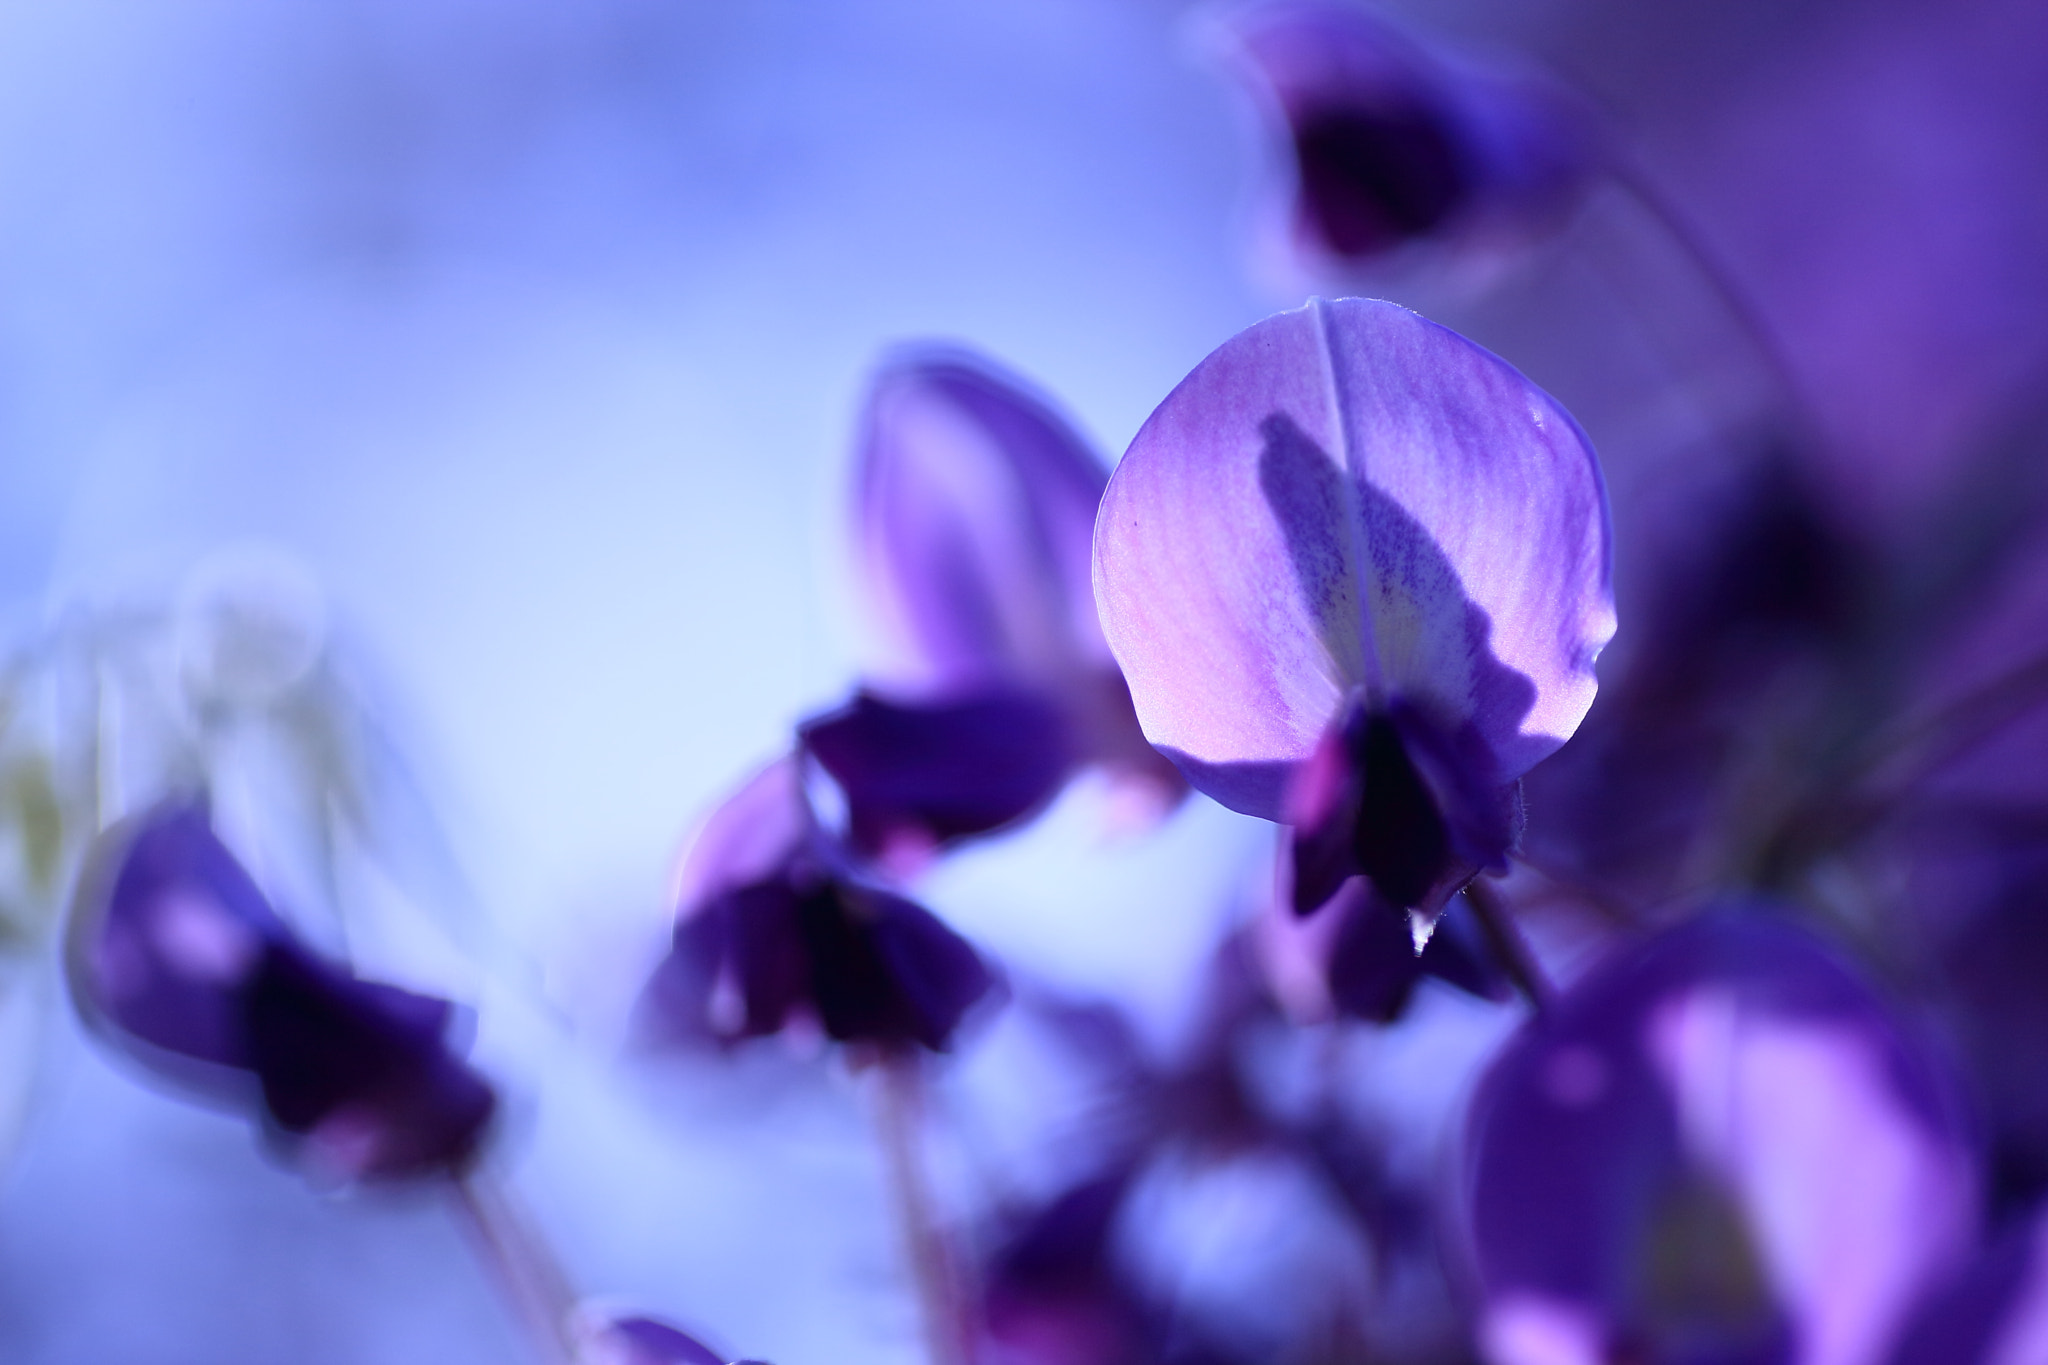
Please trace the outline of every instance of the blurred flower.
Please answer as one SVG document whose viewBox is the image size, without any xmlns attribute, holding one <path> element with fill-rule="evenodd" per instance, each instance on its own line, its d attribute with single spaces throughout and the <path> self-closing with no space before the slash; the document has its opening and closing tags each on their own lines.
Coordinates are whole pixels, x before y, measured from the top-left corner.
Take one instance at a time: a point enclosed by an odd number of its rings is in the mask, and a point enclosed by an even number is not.
<svg viewBox="0 0 2048 1365">
<path fill-rule="evenodd" d="M 1591 135 L 1563 94 L 1533 81 L 1455 66 L 1421 49 L 1361 6 L 1310 2 L 1253 6 L 1226 13 L 1217 26 L 1229 64 L 1258 101 L 1288 168 L 1290 246 L 1318 274 L 1343 273 L 1424 240 L 1473 244 L 1529 236 L 1559 216 L 1592 162 Z"/>
<path fill-rule="evenodd" d="M 489 1086 L 450 1050 L 446 1037 L 454 1012 L 447 1002 L 360 979 L 300 944 L 211 828 L 203 804 L 172 800 L 106 833 L 82 883 L 70 930 L 69 961 L 75 1004 L 102 1036 L 155 1073 L 189 1090 L 256 1109 L 285 1148 L 314 1174 L 343 1179 L 385 1179 L 454 1173 L 474 1160 L 497 1103 Z"/>
<path fill-rule="evenodd" d="M 920 349 L 889 362 L 873 382 L 856 455 L 853 541 L 859 577 L 891 647 L 876 687 L 847 708 L 804 725 L 802 742 L 847 793 L 852 843 L 862 855 L 898 858 L 1009 823 L 1049 801 L 1079 764 L 1100 764 L 1134 799 L 1158 810 L 1176 802 L 1184 790 L 1176 773 L 1145 742 L 1097 620 L 1087 567 L 1095 514 L 1106 477 L 1100 461 L 1061 416 L 1014 378 L 967 352 Z"/>
<path fill-rule="evenodd" d="M 581 1325 L 577 1365 L 727 1365 L 723 1359 L 696 1339 L 659 1320 L 640 1316 L 598 1317 Z M 758 1362 L 741 1361 L 735 1365 L 762 1365 Z"/>
<path fill-rule="evenodd" d="M 1610 954 L 1511 1041 L 1483 1081 L 1470 1113 L 1465 1200 L 1472 1264 L 1485 1305 L 1481 1336 L 1495 1365 L 1786 1361 L 1807 1365 L 1859 1365 L 1880 1360 L 1915 1297 L 1951 1269 L 1969 1243 L 1976 1221 L 1976 1161 L 1944 1084 L 1880 998 L 1820 942 L 1758 905 L 1731 906 Z"/>
<path fill-rule="evenodd" d="M 1614 630 L 1604 495 L 1591 447 L 1567 414 L 1500 359 L 1391 303 L 1342 299 L 1279 315 L 1248 329 L 1208 357 L 1149 418 L 1111 481 L 1099 515 L 1094 573 L 1105 629 L 1128 678 L 1145 732 L 1201 790 L 1236 810 L 1296 825 L 1293 906 L 1307 912 L 1360 873 L 1392 904 L 1431 916 L 1479 869 L 1503 867 L 1521 821 L 1516 780 L 1572 733 L 1594 697 L 1593 660 Z"/>
<path fill-rule="evenodd" d="M 799 1020 L 812 1021 L 834 1040 L 945 1050 L 966 1012 L 990 992 L 995 980 L 972 947 L 922 907 L 856 877 L 847 855 L 819 828 L 803 786 L 801 761 L 792 757 L 770 765 L 714 812 L 695 839 L 681 867 L 673 948 L 648 985 L 642 1006 L 654 1031 L 671 1038 L 731 1041 L 777 1033 Z"/>
</svg>

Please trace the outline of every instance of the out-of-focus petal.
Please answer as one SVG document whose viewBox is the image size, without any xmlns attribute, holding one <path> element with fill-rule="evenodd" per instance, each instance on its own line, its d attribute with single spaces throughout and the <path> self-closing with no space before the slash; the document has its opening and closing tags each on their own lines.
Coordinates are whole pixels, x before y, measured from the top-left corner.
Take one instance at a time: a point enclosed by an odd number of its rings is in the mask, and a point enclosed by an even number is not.
<svg viewBox="0 0 2048 1365">
<path fill-rule="evenodd" d="M 967 1011 L 993 988 L 994 978 L 973 948 L 922 907 L 858 880 L 823 837 L 813 831 L 753 881 L 680 906 L 671 952 L 652 974 L 639 1006 L 642 1022 L 654 1042 L 725 1044 L 780 1032 L 798 1018 L 812 1019 L 834 1040 L 944 1050 Z M 735 803 L 750 807 L 763 788 L 758 778 Z M 719 837 L 727 847 L 745 843 L 738 831 L 724 826 Z M 768 805 L 768 820 L 783 821 L 780 799 Z M 731 804 L 712 819 L 717 827 L 736 809 Z"/>
<path fill-rule="evenodd" d="M 1149 1308 L 1140 1302 L 1112 1255 L 1114 1226 L 1131 1180 L 1130 1171 L 1119 1169 L 1073 1186 L 1033 1213 L 997 1249 L 983 1275 L 981 1318 L 990 1356 L 1002 1365 L 1142 1365 L 1158 1356 L 1147 1346 L 1157 1325 Z"/>
<path fill-rule="evenodd" d="M 1482 1084 L 1471 1115 L 1466 1198 L 1470 1252 L 1487 1307 L 1482 1333 L 1498 1365 L 1611 1358 L 1606 1352 L 1635 1351 L 1646 1359 L 1796 1360 L 1802 1365 L 1852 1365 L 1877 1359 L 1915 1297 L 1948 1267 L 1970 1238 L 1976 1217 L 1973 1155 L 1939 1077 L 1906 1039 L 1881 1000 L 1815 938 L 1757 914 L 1717 913 L 1622 950 L 1594 968 L 1509 1044 Z"/>
<path fill-rule="evenodd" d="M 608 1318 L 586 1323 L 581 1330 L 577 1365 L 725 1365 L 723 1358 L 691 1336 L 659 1320 L 642 1316 Z"/>
<path fill-rule="evenodd" d="M 925 909 L 903 898 L 871 888 L 836 886 L 806 898 L 799 911 L 811 965 L 811 998 L 827 1034 L 838 1040 L 916 1045 L 943 1052 L 965 1014 L 994 987 L 994 978 L 971 946 Z"/>
<path fill-rule="evenodd" d="M 249 1063 L 239 997 L 272 946 L 286 939 L 288 933 L 246 872 L 212 832 L 204 804 L 194 801 L 164 805 L 106 835 L 83 879 L 71 924 L 68 950 L 74 994 L 89 1020 L 111 1026 L 117 1034 L 170 1054 L 221 1067 L 245 1068 Z"/>
<path fill-rule="evenodd" d="M 1095 582 L 1104 628 L 1128 681 L 1147 737 L 1173 757 L 1197 788 L 1243 812 L 1279 819 L 1288 772 L 1308 756 L 1352 689 L 1428 710 L 1446 734 L 1470 726 L 1509 782 L 1568 738 L 1594 697 L 1593 660 L 1614 630 L 1604 492 L 1589 443 L 1567 414 L 1502 360 L 1395 304 L 1351 299 L 1312 304 L 1258 323 L 1209 355 L 1149 418 L 1111 480 L 1096 526 Z"/>
<path fill-rule="evenodd" d="M 1362 263 L 1417 239 L 1533 231 L 1551 219 L 1586 175 L 1594 148 L 1584 121 L 1561 94 L 1526 78 L 1457 67 L 1428 53 L 1356 4 L 1292 2 L 1241 8 L 1218 25 L 1225 53 L 1269 115 L 1275 139 L 1291 152 L 1296 245 L 1311 256 L 1342 264 Z"/>
<path fill-rule="evenodd" d="M 873 382 L 857 453 L 854 540 L 860 567 L 878 616 L 896 639 L 900 655 L 892 684 L 940 696 L 1033 680 L 1061 682 L 1067 674 L 1107 662 L 1088 578 L 1088 554 L 1095 512 L 1106 477 L 1102 463 L 1065 420 L 1022 382 L 979 357 L 954 349 L 907 353 L 886 366 Z"/>
<path fill-rule="evenodd" d="M 462 1168 L 475 1155 L 497 1107 L 492 1088 L 449 1051 L 444 1036 L 453 1011 L 448 1002 L 353 978 L 289 943 L 273 944 L 242 998 L 249 1068 L 261 1083 L 266 1112 L 276 1127 L 321 1173 L 341 1179 L 400 1178 Z"/>
<path fill-rule="evenodd" d="M 813 838 L 815 822 L 803 788 L 801 764 L 792 756 L 767 765 L 730 796 L 703 822 L 684 855 L 676 879 L 675 902 L 685 911 L 718 895 L 778 873 Z"/>
<path fill-rule="evenodd" d="M 805 722 L 798 730 L 803 747 L 835 778 L 847 800 L 849 843 L 865 857 L 904 862 L 903 852 L 927 851 L 959 838 L 988 832 L 1020 819 L 1052 800 L 1075 762 L 1074 738 L 1064 710 L 1043 693 L 994 689 L 959 699 L 900 705 L 864 691 L 838 711 Z"/>
<path fill-rule="evenodd" d="M 336 1179 L 395 1179 L 457 1170 L 473 1157 L 497 1107 L 492 1089 L 451 1051 L 444 1037 L 453 1012 L 449 1003 L 358 978 L 300 945 L 212 830 L 202 803 L 172 801 L 105 836 L 97 871 L 85 879 L 74 915 L 70 951 L 74 993 L 85 1016 L 112 1042 L 176 1084 L 254 1108 L 302 1165 Z"/>
<path fill-rule="evenodd" d="M 1922 1305 L 1903 1334 L 1888 1365 L 2023 1365 L 2048 1359 L 2048 1218 L 2038 1215 L 2011 1229 Z"/>
</svg>

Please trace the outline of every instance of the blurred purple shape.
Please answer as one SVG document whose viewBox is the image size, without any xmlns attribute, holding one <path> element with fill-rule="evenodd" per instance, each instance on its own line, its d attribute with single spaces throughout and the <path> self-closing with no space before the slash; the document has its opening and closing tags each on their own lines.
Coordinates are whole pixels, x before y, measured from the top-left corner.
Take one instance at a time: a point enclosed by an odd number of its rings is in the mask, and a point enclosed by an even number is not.
<svg viewBox="0 0 2048 1365">
<path fill-rule="evenodd" d="M 1291 167 L 1293 245 L 1312 260 L 1341 267 L 1357 266 L 1420 240 L 1503 238 L 1533 234 L 1558 217 L 1591 168 L 1593 147 L 1589 128 L 1561 93 L 1530 80 L 1459 68 L 1430 54 L 1359 6 L 1336 3 L 1281 3 L 1246 8 L 1226 16 L 1220 27 L 1231 63 L 1262 106 Z"/>
<path fill-rule="evenodd" d="M 694 1338 L 658 1320 L 642 1317 L 629 1317 L 610 1321 L 592 1333 L 586 1352 L 590 1365 L 727 1365 L 723 1360 Z"/>
<path fill-rule="evenodd" d="M 1077 765 L 1094 763 L 1155 808 L 1171 806 L 1185 791 L 1176 772 L 1146 744 L 1098 623 L 1088 570 L 1096 510 L 1106 478 L 1101 462 L 1065 420 L 1021 381 L 965 351 L 928 348 L 906 351 L 883 367 L 872 384 L 857 446 L 853 542 L 861 580 L 893 649 L 876 695 L 864 694 L 845 715 L 805 727 L 812 750 L 846 787 L 858 844 L 879 828 L 933 844 L 1003 824 L 947 825 L 948 809 L 1008 809 L 1012 820 L 1050 799 Z M 885 722 L 889 745 L 909 757 L 897 781 L 918 784 L 920 801 L 894 805 L 874 791 L 886 755 L 875 751 Z M 983 761 L 951 768 L 926 761 L 964 739 L 980 747 Z"/>
<path fill-rule="evenodd" d="M 1561 1361 L 1860 1363 L 1880 1359 L 1915 1297 L 1952 1266 L 1971 1238 L 1976 1220 L 1976 1162 L 1941 1077 L 1908 1040 L 1886 1004 L 1821 942 L 1756 904 L 1725 908 L 1610 954 L 1511 1041 L 1482 1082 L 1469 1121 L 1465 1205 L 1471 1262 L 1484 1303 L 1481 1336 L 1495 1365 L 1553 1365 Z"/>
<path fill-rule="evenodd" d="M 863 690 L 841 710 L 805 722 L 798 732 L 804 748 L 839 783 L 849 810 L 848 842 L 861 855 L 894 863 L 915 863 L 918 853 L 957 839 L 994 830 L 1036 811 L 1055 795 L 1071 770 L 1073 741 L 1063 711 L 1041 692 L 993 690 L 923 706 L 900 705 Z"/>
<path fill-rule="evenodd" d="M 2048 1359 L 2048 1219 L 2037 1214 L 2014 1227 L 1923 1302 L 1903 1333 L 1897 1350 L 1887 1358 L 1890 1365 L 2019 1365 Z"/>
<path fill-rule="evenodd" d="M 1131 1171 L 1120 1169 L 1085 1181 L 1061 1193 L 1015 1226 L 984 1268 L 981 1313 L 988 1357 L 1002 1365 L 1141 1365 L 1156 1358 L 1158 1324 L 1114 1260 L 1112 1240 L 1115 1222 L 1128 1191 Z"/>
<path fill-rule="evenodd" d="M 69 949 L 74 998 L 82 1014 L 107 1040 L 182 1087 L 256 1110 L 296 1161 L 322 1175 L 343 1179 L 384 1179 L 448 1174 L 475 1157 L 497 1103 L 489 1086 L 450 1051 L 445 1038 L 454 1012 L 447 1002 L 361 979 L 314 954 L 296 939 L 210 827 L 204 805 L 174 800 L 105 835 L 74 912 Z"/>
<path fill-rule="evenodd" d="M 962 1018 L 992 989 L 995 980 L 972 947 L 921 906 L 857 878 L 845 854 L 818 827 L 802 785 L 801 762 L 791 757 L 767 767 L 713 814 L 684 860 L 672 950 L 649 982 L 643 1004 L 656 1031 L 673 1039 L 726 1042 L 778 1033 L 798 1019 L 811 1019 L 833 1040 L 945 1050 Z"/>
<path fill-rule="evenodd" d="M 1105 629 L 1127 676 L 1146 733 L 1200 789 L 1238 811 L 1299 824 L 1306 876 L 1295 902 L 1305 910 L 1351 875 L 1365 873 L 1391 901 L 1433 913 L 1477 869 L 1502 866 L 1519 822 L 1515 781 L 1570 736 L 1594 698 L 1593 661 L 1614 630 L 1605 497 L 1591 447 L 1567 413 L 1500 359 L 1397 305 L 1349 298 L 1276 315 L 1240 334 L 1213 353 L 1153 412 L 1111 480 L 1098 520 L 1095 578 Z"/>
</svg>

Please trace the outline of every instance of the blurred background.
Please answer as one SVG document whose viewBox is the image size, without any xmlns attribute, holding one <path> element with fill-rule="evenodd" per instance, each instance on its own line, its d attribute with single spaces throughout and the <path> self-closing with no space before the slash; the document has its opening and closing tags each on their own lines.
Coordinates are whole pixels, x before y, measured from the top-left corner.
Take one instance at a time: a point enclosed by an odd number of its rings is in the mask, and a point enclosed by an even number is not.
<svg viewBox="0 0 2048 1365">
<path fill-rule="evenodd" d="M 400 856 L 346 894 L 392 911 L 365 951 L 391 975 L 475 1006 L 478 1059 L 508 1096 L 502 1161 L 579 1285 L 697 1328 L 722 1348 L 787 1364 L 910 1360 L 918 1339 L 864 1109 L 852 1086 L 766 1056 L 732 1073 L 622 1063 L 623 1019 L 667 927 L 666 881 L 691 822 L 852 682 L 867 646 L 843 573 L 847 450 L 865 379 L 885 346 L 920 337 L 968 342 L 1043 385 L 1110 460 L 1174 383 L 1223 339 L 1307 292 L 1260 258 L 1270 147 L 1248 101 L 1206 58 L 1189 7 L 1155 0 L 695 4 L 682 0 L 160 0 L 150 3 L 0 4 L 0 628 L 22 648 L 80 620 L 193 620 L 222 582 L 248 584 L 325 650 L 373 725 Z M 1940 482 L 1945 457 L 2027 410 L 2048 352 L 2048 39 L 2031 0 L 1626 4 L 1616 0 L 1412 0 L 1392 11 L 1422 37 L 1562 77 L 1743 294 L 1820 430 L 1844 517 L 1886 535 Z M 525 1349 L 438 1201 L 404 1194 L 321 1195 L 263 1158 L 245 1123 L 162 1095 L 85 1045 L 53 979 L 25 975 L 8 1002 L 5 1054 L 20 1124 L 0 1190 L 0 1354 L 14 1362 L 507 1361 Z M 1471 280 L 1409 273 L 1384 292 L 1472 331 L 1563 399 L 1625 480 L 1775 385 L 1712 285 L 1633 209 L 1595 199 L 1574 243 Z M 1183 1026 L 1199 964 L 1263 867 L 1271 831 L 1197 800 L 1152 834 L 1103 843 L 1083 784 L 1033 830 L 944 868 L 930 902 L 1030 979 L 1120 1001 L 1162 1039 Z M 982 1155 L 1028 1173 L 1058 1115 L 1059 1078 L 998 1023 L 969 1048 L 960 1087 Z M 1469 1059 L 1507 1024 L 1496 1007 L 1430 998 L 1441 1049 Z M 1453 1084 L 1388 1038 L 1405 1105 L 1442 1110 Z M 263 824 L 265 769 L 220 798 L 229 823 Z M 267 874 L 290 885 L 296 856 L 279 841 Z"/>
</svg>

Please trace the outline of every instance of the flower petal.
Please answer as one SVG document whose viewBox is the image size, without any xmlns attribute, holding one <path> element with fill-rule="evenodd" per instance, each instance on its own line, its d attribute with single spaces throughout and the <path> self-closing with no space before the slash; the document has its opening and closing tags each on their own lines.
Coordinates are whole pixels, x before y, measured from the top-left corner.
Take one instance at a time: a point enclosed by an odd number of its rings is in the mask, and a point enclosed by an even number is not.
<svg viewBox="0 0 2048 1365">
<path fill-rule="evenodd" d="M 1725 1352 L 1781 1350 L 1791 1332 L 1808 1362 L 1872 1360 L 1914 1298 L 1965 1246 L 1975 1220 L 1973 1158 L 1940 1080 L 1902 1034 L 1885 1005 L 1815 938 L 1754 914 L 1713 914 L 1611 955 L 1511 1042 L 1480 1086 L 1469 1129 L 1467 1204 L 1472 1258 L 1488 1304 L 1484 1333 L 1501 1365 L 1574 1357 L 1538 1355 L 1540 1323 L 1592 1325 L 1588 1341 L 1658 1359 L 1710 1343 Z"/>
<path fill-rule="evenodd" d="M 1065 781 L 1074 760 L 1074 737 L 1062 707 L 1040 693 L 1003 689 L 922 705 L 897 704 L 862 690 L 841 710 L 807 721 L 798 729 L 802 745 L 836 779 L 847 801 L 849 843 L 865 857 L 886 857 L 905 846 L 923 850 L 1008 825 L 1047 804 Z"/>
<path fill-rule="evenodd" d="M 1398 696 L 1427 711 L 1446 734 L 1471 726 L 1507 782 L 1568 738 L 1593 699 L 1593 659 L 1613 632 L 1605 497 L 1590 446 L 1569 415 L 1499 358 L 1393 304 L 1356 299 L 1311 305 L 1258 323 L 1214 352 L 1154 411 L 1113 476 L 1096 525 L 1095 582 L 1104 628 L 1128 680 L 1146 736 L 1172 756 L 1197 788 L 1242 812 L 1278 819 L 1288 771 L 1308 756 L 1354 686 L 1378 705 Z"/>
<path fill-rule="evenodd" d="M 289 934 L 247 873 L 214 834 L 202 802 L 168 802 L 104 835 L 81 885 L 68 945 L 74 995 L 89 1020 L 110 1027 L 120 1040 L 134 1040 L 163 1053 L 221 1067 L 240 1068 L 249 1064 L 239 997 L 271 947 Z"/>
<path fill-rule="evenodd" d="M 722 1358 L 694 1338 L 658 1320 L 644 1317 L 629 1317 L 614 1320 L 593 1331 L 583 1353 L 588 1365 L 726 1365 Z"/>
<path fill-rule="evenodd" d="M 738 888 L 779 874 L 815 837 L 815 823 L 803 787 L 801 766 L 793 756 L 769 764 L 745 783 L 706 818 L 691 841 L 677 873 L 675 901 L 679 915 L 689 915 L 702 904 Z"/>
<path fill-rule="evenodd" d="M 874 379 L 858 449 L 854 537 L 856 552 L 872 601 L 901 652 L 889 682 L 928 695 L 1054 679 L 1107 660 L 1088 579 L 1088 553 L 1097 504 L 1106 478 L 1101 462 L 1065 420 L 1023 384 L 978 356 L 950 349 L 906 353 Z"/>
</svg>

